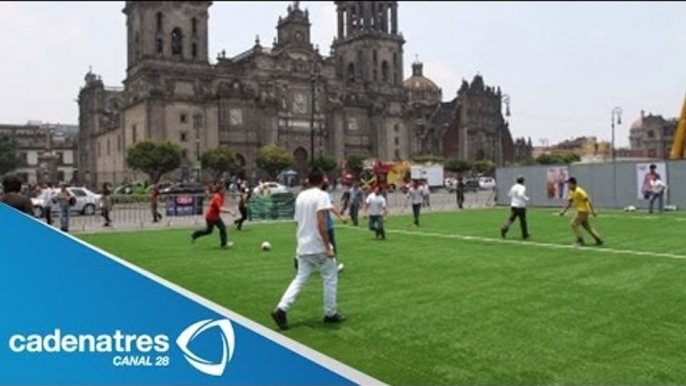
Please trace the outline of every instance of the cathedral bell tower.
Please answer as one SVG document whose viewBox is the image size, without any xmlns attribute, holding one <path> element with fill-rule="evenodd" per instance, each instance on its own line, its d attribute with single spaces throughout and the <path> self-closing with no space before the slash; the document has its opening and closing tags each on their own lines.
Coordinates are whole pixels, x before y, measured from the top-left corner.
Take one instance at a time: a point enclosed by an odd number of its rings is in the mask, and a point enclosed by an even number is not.
<svg viewBox="0 0 686 386">
<path fill-rule="evenodd" d="M 309 11 L 300 9 L 300 1 L 295 1 L 293 5 L 289 5 L 287 10 L 288 14 L 284 19 L 280 17 L 277 26 L 277 40 L 274 49 L 293 48 L 298 48 L 312 50 L 310 30 L 311 32 L 311 24 L 309 20 Z"/>
<path fill-rule="evenodd" d="M 208 63 L 208 25 L 210 1 L 127 1 L 123 12 L 127 17 L 128 71 L 147 60 L 161 60 L 194 63 Z"/>
<path fill-rule="evenodd" d="M 398 28 L 398 1 L 337 1 L 338 34 L 333 46 L 337 62 L 337 68 L 339 76 L 344 79 L 346 83 L 359 84 L 371 83 L 384 84 L 401 87 L 403 79 L 403 51 L 404 39 Z"/>
</svg>

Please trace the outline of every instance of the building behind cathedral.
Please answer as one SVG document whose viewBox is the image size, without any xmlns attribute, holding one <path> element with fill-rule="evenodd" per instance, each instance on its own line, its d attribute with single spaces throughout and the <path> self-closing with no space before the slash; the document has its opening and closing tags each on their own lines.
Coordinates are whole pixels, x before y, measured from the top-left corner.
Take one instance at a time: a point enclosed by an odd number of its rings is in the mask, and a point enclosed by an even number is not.
<svg viewBox="0 0 686 386">
<path fill-rule="evenodd" d="M 255 156 L 261 146 L 277 143 L 285 147 L 295 156 L 297 172 L 305 172 L 311 153 L 333 155 L 340 161 L 350 154 L 366 154 L 382 160 L 406 160 L 415 155 L 431 154 L 471 160 L 490 160 L 498 164 L 514 161 L 517 154 L 527 154 L 526 141 L 514 141 L 502 112 L 502 94 L 499 88 L 487 86 L 479 74 L 470 82 L 464 82 L 454 100 L 443 102 L 441 89 L 424 76 L 421 62 L 414 63 L 412 77 L 404 79 L 404 38 L 399 27 L 399 6 L 397 1 L 336 1 L 338 30 L 327 56 L 311 43 L 311 24 L 308 12 L 296 2 L 287 8 L 286 15 L 278 20 L 276 38 L 269 48 L 257 39 L 250 49 L 232 57 L 221 52 L 213 64 L 208 60 L 209 14 L 212 1 L 127 1 L 124 10 L 127 20 L 127 68 L 123 88 L 106 87 L 98 75 L 88 72 L 79 95 L 79 175 L 92 185 L 106 182 L 117 183 L 129 176 L 124 160 L 127 147 L 143 139 L 168 140 L 183 147 L 183 169 L 197 168 L 199 156 L 211 148 L 226 144 L 237 153 L 237 159 L 248 177 L 256 177 Z"/>
</svg>

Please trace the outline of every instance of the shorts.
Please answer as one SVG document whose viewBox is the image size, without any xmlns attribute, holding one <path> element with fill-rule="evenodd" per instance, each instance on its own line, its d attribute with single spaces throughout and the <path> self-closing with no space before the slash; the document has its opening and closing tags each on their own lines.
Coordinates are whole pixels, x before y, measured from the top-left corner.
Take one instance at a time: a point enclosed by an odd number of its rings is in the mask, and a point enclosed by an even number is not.
<svg viewBox="0 0 686 386">
<path fill-rule="evenodd" d="M 574 226 L 578 226 L 580 225 L 584 227 L 588 227 L 590 226 L 589 219 L 589 212 L 577 212 L 576 216 L 574 218 L 571 223 Z"/>
</svg>

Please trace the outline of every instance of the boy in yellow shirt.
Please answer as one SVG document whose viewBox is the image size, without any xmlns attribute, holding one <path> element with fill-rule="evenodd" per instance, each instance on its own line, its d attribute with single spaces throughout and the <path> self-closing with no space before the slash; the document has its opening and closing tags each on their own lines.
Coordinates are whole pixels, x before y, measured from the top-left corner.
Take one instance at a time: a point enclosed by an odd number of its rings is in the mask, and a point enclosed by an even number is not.
<svg viewBox="0 0 686 386">
<path fill-rule="evenodd" d="M 595 240 L 597 246 L 603 245 L 603 240 L 596 230 L 590 225 L 589 218 L 589 213 L 596 217 L 595 209 L 587 193 L 577 185 L 577 181 L 575 177 L 570 177 L 567 181 L 569 188 L 568 202 L 565 208 L 560 212 L 560 216 L 564 216 L 567 211 L 574 205 L 577 211 L 576 215 L 571 223 L 572 228 L 577 238 L 576 245 L 581 246 L 585 245 L 584 239 L 580 227 L 583 227 Z"/>
</svg>

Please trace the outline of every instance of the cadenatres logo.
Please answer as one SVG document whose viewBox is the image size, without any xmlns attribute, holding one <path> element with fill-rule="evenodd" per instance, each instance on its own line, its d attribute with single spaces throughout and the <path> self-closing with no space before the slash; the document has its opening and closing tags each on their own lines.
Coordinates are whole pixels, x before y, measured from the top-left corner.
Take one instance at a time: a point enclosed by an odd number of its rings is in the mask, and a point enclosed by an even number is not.
<svg viewBox="0 0 686 386">
<path fill-rule="evenodd" d="M 65 333 L 60 329 L 56 329 L 52 332 L 44 335 L 36 334 L 25 335 L 19 334 L 12 335 L 7 343 L 11 351 L 18 354 L 32 354 L 30 355 L 69 353 L 98 354 L 116 354 L 112 360 L 112 365 L 116 367 L 167 367 L 171 365 L 171 359 L 168 354 L 170 348 L 168 335 L 164 334 L 151 335 L 147 334 L 130 334 L 117 330 L 110 334 L 78 334 Z M 213 376 L 222 376 L 234 353 L 235 338 L 231 322 L 227 319 L 214 320 L 208 319 L 193 324 L 184 330 L 177 338 L 176 342 L 189 364 L 202 373 Z M 195 339 L 206 331 L 216 327 L 220 330 L 221 358 L 214 362 L 201 357 L 189 349 L 189 344 Z"/>
<path fill-rule="evenodd" d="M 234 347 L 234 333 L 230 321 L 226 319 L 214 321 L 210 320 L 204 320 L 196 323 L 190 326 L 180 334 L 176 341 L 183 353 L 186 360 L 194 367 L 198 370 L 206 374 L 216 376 L 221 376 L 233 355 Z M 196 355 L 188 349 L 188 344 L 205 331 L 218 326 L 221 332 L 222 356 L 219 362 L 213 363 Z"/>
</svg>

